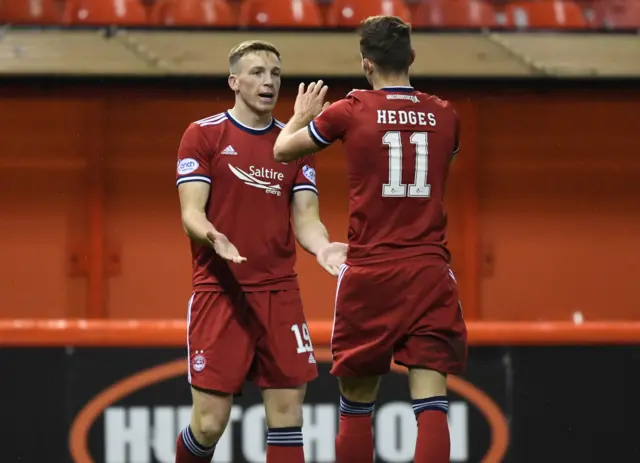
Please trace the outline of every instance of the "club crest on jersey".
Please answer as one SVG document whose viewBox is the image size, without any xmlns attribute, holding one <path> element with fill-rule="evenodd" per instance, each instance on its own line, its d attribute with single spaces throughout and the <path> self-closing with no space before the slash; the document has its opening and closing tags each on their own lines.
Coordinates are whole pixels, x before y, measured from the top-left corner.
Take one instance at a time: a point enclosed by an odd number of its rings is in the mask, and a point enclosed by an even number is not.
<svg viewBox="0 0 640 463">
<path fill-rule="evenodd" d="M 284 180 L 284 174 L 281 173 L 269 168 L 250 166 L 250 172 L 247 172 L 228 163 L 229 168 L 234 175 L 245 183 L 245 185 L 264 190 L 266 194 L 281 196 L 282 193 L 280 184 L 275 182 Z M 261 179 L 268 179 L 269 181 Z"/>
<path fill-rule="evenodd" d="M 315 169 L 307 165 L 303 166 L 302 171 L 303 175 L 313 184 L 315 185 L 316 183 L 316 173 Z"/>
<path fill-rule="evenodd" d="M 196 171 L 199 167 L 199 163 L 195 159 L 189 158 L 184 158 L 186 159 L 179 160 L 177 166 L 177 171 L 179 175 L 183 175 L 190 174 Z"/>
</svg>

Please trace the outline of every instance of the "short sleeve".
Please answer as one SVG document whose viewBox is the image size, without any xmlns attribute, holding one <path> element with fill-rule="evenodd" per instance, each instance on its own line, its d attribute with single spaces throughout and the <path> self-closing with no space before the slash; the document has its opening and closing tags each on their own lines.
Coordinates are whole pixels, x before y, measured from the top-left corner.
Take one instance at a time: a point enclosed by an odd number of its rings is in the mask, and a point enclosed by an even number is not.
<svg viewBox="0 0 640 463">
<path fill-rule="evenodd" d="M 337 140 L 343 137 L 349 125 L 351 118 L 351 108 L 352 102 L 350 98 L 345 98 L 331 105 L 317 116 L 309 125 L 308 130 L 311 137 L 318 146 L 322 148 L 328 146 Z"/>
<path fill-rule="evenodd" d="M 177 172 L 176 181 L 177 185 L 188 182 L 192 182 L 196 181 L 200 182 L 211 183 L 210 168 L 210 162 L 213 153 L 203 134 L 201 127 L 194 123 L 189 126 L 182 137 L 178 152 Z"/>
<path fill-rule="evenodd" d="M 297 173 L 293 188 L 293 193 L 300 191 L 310 191 L 318 193 L 316 182 L 315 158 L 311 155 L 303 158 L 300 162 L 299 169 Z"/>
</svg>

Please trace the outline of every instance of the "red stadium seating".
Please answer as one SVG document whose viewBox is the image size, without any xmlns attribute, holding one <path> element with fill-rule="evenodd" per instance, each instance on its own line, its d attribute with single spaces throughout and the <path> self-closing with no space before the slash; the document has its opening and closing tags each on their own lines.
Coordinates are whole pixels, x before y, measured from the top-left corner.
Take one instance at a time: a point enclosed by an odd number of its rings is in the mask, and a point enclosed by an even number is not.
<svg viewBox="0 0 640 463">
<path fill-rule="evenodd" d="M 64 0 L 34 0 L 30 1 L 24 0 L 0 0 L 0 22 L 13 24 L 40 25 L 56 25 L 67 24 L 70 20 L 69 4 Z"/>
<path fill-rule="evenodd" d="M 413 17 L 412 23 L 416 27 L 492 27 L 497 25 L 496 20 L 496 12 L 492 4 L 483 0 L 423 0 Z"/>
<path fill-rule="evenodd" d="M 398 16 L 407 21 L 410 21 L 411 17 L 409 9 L 402 0 L 334 0 L 329 10 L 327 21 L 328 26 L 341 27 L 354 27 L 359 25 L 360 21 L 369 16 L 378 15 L 391 15 Z"/>
<path fill-rule="evenodd" d="M 237 24 L 230 7 L 226 0 L 170 0 L 161 4 L 159 8 L 160 24 L 168 26 L 220 26 L 225 27 L 236 26 Z"/>
<path fill-rule="evenodd" d="M 72 20 L 73 24 L 80 25 L 109 25 L 140 26 L 149 25 L 153 12 L 153 4 L 149 2 L 145 2 L 141 0 L 74 0 L 74 4 Z"/>
<path fill-rule="evenodd" d="M 244 0 L 241 7 L 240 18 L 240 25 L 246 27 L 318 27 L 322 25 L 322 20 L 319 8 L 314 0 Z"/>
<path fill-rule="evenodd" d="M 537 1 L 525 1 L 508 4 L 506 8 L 507 20 L 508 23 L 518 28 L 547 28 L 551 29 L 560 28 L 582 28 L 587 27 L 587 22 L 581 8 L 575 3 L 563 0 L 541 0 Z"/>
<path fill-rule="evenodd" d="M 596 27 L 609 29 L 626 28 L 640 29 L 640 3 L 636 0 L 602 0 L 594 2 L 592 9 L 593 16 L 591 24 Z"/>
</svg>

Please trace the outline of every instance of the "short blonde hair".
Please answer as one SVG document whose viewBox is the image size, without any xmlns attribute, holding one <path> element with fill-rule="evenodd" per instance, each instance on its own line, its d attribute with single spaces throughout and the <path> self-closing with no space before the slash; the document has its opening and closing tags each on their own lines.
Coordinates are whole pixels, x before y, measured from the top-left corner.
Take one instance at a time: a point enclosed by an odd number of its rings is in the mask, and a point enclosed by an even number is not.
<svg viewBox="0 0 640 463">
<path fill-rule="evenodd" d="M 232 48 L 229 53 L 229 65 L 231 69 L 239 62 L 241 58 L 251 53 L 260 52 L 266 52 L 273 53 L 280 61 L 280 52 L 274 45 L 268 42 L 259 40 L 252 40 L 243 42 Z"/>
</svg>

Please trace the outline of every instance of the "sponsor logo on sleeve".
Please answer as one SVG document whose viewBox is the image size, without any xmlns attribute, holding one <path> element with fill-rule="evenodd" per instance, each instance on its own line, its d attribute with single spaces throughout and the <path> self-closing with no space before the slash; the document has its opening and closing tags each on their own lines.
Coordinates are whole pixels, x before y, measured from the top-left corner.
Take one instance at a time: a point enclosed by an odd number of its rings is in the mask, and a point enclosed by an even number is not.
<svg viewBox="0 0 640 463">
<path fill-rule="evenodd" d="M 179 175 L 185 175 L 190 174 L 196 171 L 199 167 L 199 163 L 195 159 L 189 158 L 184 158 L 186 159 L 178 160 L 177 171 Z"/>
<path fill-rule="evenodd" d="M 315 169 L 307 165 L 303 166 L 302 171 L 303 175 L 313 184 L 315 185 L 316 183 L 316 173 Z"/>
</svg>

